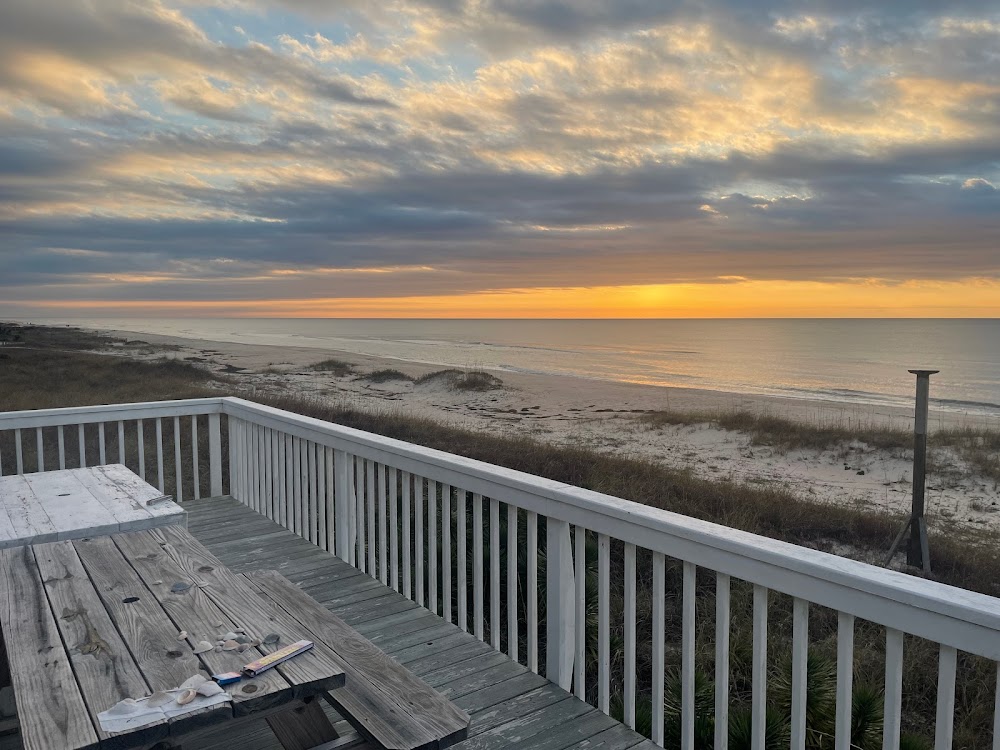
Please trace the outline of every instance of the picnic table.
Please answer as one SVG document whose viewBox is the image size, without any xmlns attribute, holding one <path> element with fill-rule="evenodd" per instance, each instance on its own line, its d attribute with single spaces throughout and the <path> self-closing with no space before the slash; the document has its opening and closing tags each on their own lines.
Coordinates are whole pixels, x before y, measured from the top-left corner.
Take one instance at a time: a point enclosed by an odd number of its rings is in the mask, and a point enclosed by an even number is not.
<svg viewBox="0 0 1000 750">
<path fill-rule="evenodd" d="M 151 528 L 174 524 L 186 525 L 186 512 L 169 498 L 121 464 L 98 466 L 0 477 L 0 549 L 31 544 Z"/>
<path fill-rule="evenodd" d="M 337 737 L 315 698 L 345 684 L 341 661 L 324 640 L 312 636 L 314 648 L 265 672 L 224 687 L 231 701 L 127 731 L 104 731 L 97 715 L 126 698 L 139 698 L 179 686 L 194 674 L 209 675 L 235 671 L 270 652 L 307 637 L 303 625 L 252 581 L 225 568 L 183 528 L 174 527 L 0 549 L 0 619 L 25 749 L 147 748 L 162 742 L 169 746 L 181 743 L 185 734 L 221 722 L 265 717 L 285 748 L 307 748 Z M 259 636 L 279 634 L 278 643 L 253 647 L 244 652 L 215 650 L 194 654 L 198 641 L 214 642 L 220 633 L 237 629 Z"/>
</svg>

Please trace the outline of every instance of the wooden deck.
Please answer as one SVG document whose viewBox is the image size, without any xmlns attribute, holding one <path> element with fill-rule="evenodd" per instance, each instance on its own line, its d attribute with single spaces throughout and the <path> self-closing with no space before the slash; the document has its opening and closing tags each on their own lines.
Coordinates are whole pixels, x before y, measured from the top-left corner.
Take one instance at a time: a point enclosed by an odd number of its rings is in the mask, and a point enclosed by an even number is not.
<svg viewBox="0 0 1000 750">
<path fill-rule="evenodd" d="M 185 502 L 191 533 L 234 571 L 275 568 L 389 654 L 473 716 L 468 739 L 453 746 L 457 750 L 491 750 L 509 747 L 549 750 L 580 748 L 608 750 L 652 750 L 656 746 L 609 717 L 464 632 L 331 555 L 228 497 Z M 223 728 L 184 745 L 184 750 L 211 750 L 238 747 L 250 750 L 279 747 L 264 722 L 237 740 Z M 362 747 L 366 745 L 345 723 L 336 725 L 342 732 L 345 747 Z M 333 721 L 343 721 L 329 709 Z"/>
<path fill-rule="evenodd" d="M 240 572 L 258 569 L 276 569 L 472 716 L 468 739 L 452 746 L 457 750 L 497 750 L 514 747 L 530 750 L 566 750 L 574 748 L 593 750 L 655 750 L 656 746 L 623 725 L 499 653 L 481 641 L 308 542 L 230 498 L 216 498 L 185 502 L 190 532 L 230 568 Z M 185 741 L 183 750 L 220 750 L 238 747 L 242 750 L 280 750 L 266 722 L 243 725 L 237 737 L 226 724 Z M 332 708 L 325 707 L 341 737 L 336 747 L 362 749 L 370 747 Z M 19 748 L 16 736 L 0 737 L 0 750 Z"/>
</svg>

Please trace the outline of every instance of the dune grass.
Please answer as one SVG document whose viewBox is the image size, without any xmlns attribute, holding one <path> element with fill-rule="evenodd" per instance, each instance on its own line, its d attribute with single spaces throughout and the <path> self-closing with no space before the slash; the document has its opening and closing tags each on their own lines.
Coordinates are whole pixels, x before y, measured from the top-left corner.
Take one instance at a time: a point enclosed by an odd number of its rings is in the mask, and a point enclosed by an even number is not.
<svg viewBox="0 0 1000 750">
<path fill-rule="evenodd" d="M 851 424 L 833 423 L 813 425 L 761 412 L 734 409 L 726 411 L 655 411 L 644 414 L 640 419 L 652 429 L 678 425 L 711 424 L 723 429 L 748 435 L 752 445 L 768 446 L 783 452 L 798 450 L 825 451 L 863 442 L 868 448 L 901 452 L 912 451 L 913 432 L 876 424 Z M 944 465 L 949 458 L 934 456 L 943 449 L 949 449 L 981 476 L 1000 483 L 1000 430 L 979 426 L 964 426 L 933 430 L 928 437 L 929 462 Z"/>
<path fill-rule="evenodd" d="M 346 361 L 333 358 L 329 358 L 315 363 L 309 366 L 309 369 L 316 371 L 328 372 L 336 377 L 344 377 L 354 372 L 354 365 Z"/>
<path fill-rule="evenodd" d="M 482 370 L 465 370 L 450 368 L 421 375 L 415 381 L 417 385 L 438 382 L 442 382 L 452 389 L 462 391 L 484 391 L 495 390 L 503 387 L 503 381 L 498 377 Z"/>
<path fill-rule="evenodd" d="M 386 368 L 377 370 L 359 375 L 357 379 L 366 381 L 378 384 L 395 381 L 400 381 L 413 382 L 415 378 L 397 369 Z"/>
</svg>

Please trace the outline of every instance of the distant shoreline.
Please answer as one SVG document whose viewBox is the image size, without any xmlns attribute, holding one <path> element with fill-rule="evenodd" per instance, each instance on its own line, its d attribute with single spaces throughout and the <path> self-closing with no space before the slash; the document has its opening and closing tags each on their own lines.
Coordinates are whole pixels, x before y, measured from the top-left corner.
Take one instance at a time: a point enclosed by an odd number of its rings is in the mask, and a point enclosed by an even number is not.
<svg viewBox="0 0 1000 750">
<path fill-rule="evenodd" d="M 800 421 L 827 424 L 836 421 L 863 421 L 912 430 L 912 406 L 865 400 L 763 394 L 751 390 L 740 391 L 645 383 L 577 374 L 525 371 L 522 367 L 483 367 L 499 375 L 506 381 L 516 385 L 520 381 L 536 382 L 537 378 L 563 381 L 565 387 L 589 392 L 606 390 L 608 396 L 619 398 L 640 398 L 644 401 L 661 398 L 672 403 L 670 408 L 703 410 L 741 408 L 772 413 Z M 102 328 L 80 325 L 83 329 L 117 336 L 192 348 L 212 347 L 238 359 L 246 359 L 245 353 L 254 352 L 250 360 L 274 359 L 278 350 L 283 351 L 291 363 L 304 365 L 325 356 L 333 356 L 366 364 L 373 369 L 405 367 L 422 373 L 456 365 L 450 363 L 356 353 L 338 348 L 287 344 L 234 342 L 194 336 L 152 333 L 137 330 Z M 951 399 L 936 399 L 931 396 L 931 429 L 969 425 L 1000 427 L 1000 414 L 964 411 L 961 406 L 988 408 L 996 405 L 988 403 L 975 403 Z M 62 322 L 61 326 L 76 326 L 71 322 Z"/>
</svg>

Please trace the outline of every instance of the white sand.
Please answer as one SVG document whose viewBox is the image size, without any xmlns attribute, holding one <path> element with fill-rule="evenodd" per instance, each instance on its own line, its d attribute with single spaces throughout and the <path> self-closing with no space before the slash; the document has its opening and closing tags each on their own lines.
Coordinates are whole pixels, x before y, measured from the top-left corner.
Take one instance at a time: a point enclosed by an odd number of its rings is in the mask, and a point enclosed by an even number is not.
<svg viewBox="0 0 1000 750">
<path fill-rule="evenodd" d="M 674 468 L 689 468 L 700 477 L 779 486 L 807 499 L 902 513 L 908 509 L 911 495 L 911 452 L 877 450 L 858 442 L 837 450 L 780 452 L 751 444 L 748 436 L 705 423 L 652 430 L 640 417 L 648 410 L 723 412 L 736 409 L 765 413 L 811 423 L 849 427 L 885 424 L 901 429 L 912 430 L 912 410 L 612 382 L 563 376 L 496 373 L 504 380 L 502 389 L 483 392 L 457 391 L 437 381 L 417 385 L 403 380 L 381 384 L 307 369 L 308 365 L 331 357 L 354 364 L 357 374 L 391 367 L 414 377 L 443 368 L 313 348 L 251 345 L 196 340 L 115 330 L 112 335 L 174 348 L 165 355 L 200 363 L 215 371 L 229 371 L 246 394 L 287 392 L 333 401 L 358 409 L 424 417 L 465 428 L 505 435 L 526 435 L 554 444 L 583 446 L 605 452 L 657 461 Z M 936 456 L 936 463 L 947 468 L 941 473 L 929 475 L 927 485 L 928 523 L 937 526 L 1000 529 L 1000 490 L 994 481 L 979 477 L 950 452 Z M 960 425 L 986 425 L 1000 430 L 999 420 L 934 410 L 930 429 Z M 146 358 L 164 357 L 163 349 L 139 354 L 132 348 L 115 349 Z"/>
</svg>

